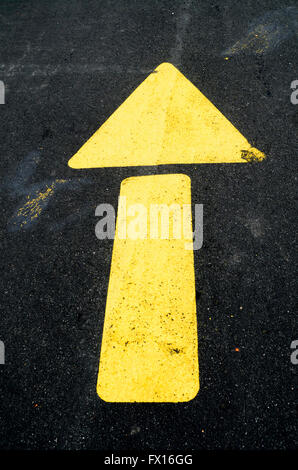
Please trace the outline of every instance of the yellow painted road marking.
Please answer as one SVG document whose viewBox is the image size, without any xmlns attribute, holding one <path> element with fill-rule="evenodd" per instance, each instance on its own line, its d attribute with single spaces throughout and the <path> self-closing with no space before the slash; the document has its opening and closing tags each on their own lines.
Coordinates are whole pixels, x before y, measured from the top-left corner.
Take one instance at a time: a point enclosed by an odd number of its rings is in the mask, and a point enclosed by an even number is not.
<svg viewBox="0 0 298 470">
<path fill-rule="evenodd" d="M 175 402 L 191 400 L 199 389 L 193 252 L 185 249 L 185 240 L 167 239 L 124 239 L 119 235 L 123 227 L 117 218 L 117 225 L 108 293 L 98 380 L 98 394 L 104 400 L 114 402 Z M 266 156 L 260 151 L 252 147 L 245 138 L 196 87 L 190 82 L 171 64 L 165 63 L 159 66 L 130 96 L 69 161 L 71 168 L 88 168 L 122 166 L 139 166 L 184 163 L 242 163 L 261 160 Z M 126 195 L 130 204 L 141 203 L 147 205 L 155 203 L 190 203 L 190 182 L 184 175 L 155 175 L 124 180 L 121 187 L 121 195 Z"/>
<path fill-rule="evenodd" d="M 83 168 L 151 165 L 183 163 L 245 163 L 249 154 L 252 160 L 260 160 L 264 159 L 264 154 L 251 146 L 246 139 L 200 91 L 171 64 L 163 63 L 140 85 L 69 161 L 69 165 L 73 168 Z"/>
<path fill-rule="evenodd" d="M 197 394 L 199 386 L 197 331 L 193 251 L 185 249 L 186 238 L 174 239 L 171 230 L 168 239 L 128 239 L 122 239 L 122 220 L 118 210 L 116 234 L 114 243 L 99 368 L 97 391 L 102 399 L 109 402 L 178 402 L 191 400 Z M 191 204 L 190 180 L 186 175 L 174 174 L 136 177 L 127 179 L 122 182 L 120 196 L 126 196 L 126 209 L 135 204 L 143 204 L 150 211 L 150 204 Z M 192 231 L 191 222 L 189 218 L 187 234 Z M 147 233 L 150 233 L 150 218 L 148 217 Z"/>
</svg>

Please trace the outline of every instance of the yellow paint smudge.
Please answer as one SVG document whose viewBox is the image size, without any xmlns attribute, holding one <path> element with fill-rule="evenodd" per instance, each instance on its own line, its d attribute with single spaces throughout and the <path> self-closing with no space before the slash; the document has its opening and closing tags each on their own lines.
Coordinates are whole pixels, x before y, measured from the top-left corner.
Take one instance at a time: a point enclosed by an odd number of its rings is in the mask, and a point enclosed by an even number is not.
<svg viewBox="0 0 298 470">
<path fill-rule="evenodd" d="M 18 209 L 17 213 L 17 217 L 21 217 L 25 219 L 20 226 L 22 226 L 32 221 L 38 217 L 41 213 L 43 209 L 43 204 L 46 200 L 48 198 L 54 194 L 54 191 L 57 184 L 63 184 L 68 180 L 58 179 L 55 181 L 43 191 L 41 191 L 34 197 L 27 196 L 27 201 L 22 207 Z"/>
</svg>

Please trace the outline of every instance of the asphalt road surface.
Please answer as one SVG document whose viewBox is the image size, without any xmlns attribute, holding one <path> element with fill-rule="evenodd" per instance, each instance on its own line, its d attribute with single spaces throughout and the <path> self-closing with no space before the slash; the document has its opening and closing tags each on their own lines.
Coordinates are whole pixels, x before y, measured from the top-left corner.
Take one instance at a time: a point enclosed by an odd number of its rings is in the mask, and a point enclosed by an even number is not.
<svg viewBox="0 0 298 470">
<path fill-rule="evenodd" d="M 297 141 L 298 107 L 291 102 L 291 83 L 297 78 L 297 46 L 298 10 L 296 1 L 246 1 L 88 0 L 14 1 L 2 0 L 0 6 L 0 77 L 5 87 L 5 104 L 0 106 L 1 172 L 1 299 L 0 340 L 5 344 L 5 365 L 0 365 L 0 449 L 76 450 L 180 452 L 221 449 L 294 449 L 297 444 L 297 365 L 291 364 L 291 342 L 298 339 L 296 293 L 297 230 L 295 204 L 297 169 Z M 186 403 L 105 403 L 95 393 L 113 241 L 95 238 L 95 207 L 104 202 L 116 205 L 121 182 L 127 176 L 181 172 L 191 177 L 193 203 L 204 204 L 204 246 L 195 253 L 195 265 L 201 390 L 195 399 Z M 247 139 L 268 156 L 263 162 L 244 164 L 183 165 L 75 170 L 68 167 L 68 160 L 145 78 L 162 62 L 171 62 L 206 95 Z"/>
</svg>

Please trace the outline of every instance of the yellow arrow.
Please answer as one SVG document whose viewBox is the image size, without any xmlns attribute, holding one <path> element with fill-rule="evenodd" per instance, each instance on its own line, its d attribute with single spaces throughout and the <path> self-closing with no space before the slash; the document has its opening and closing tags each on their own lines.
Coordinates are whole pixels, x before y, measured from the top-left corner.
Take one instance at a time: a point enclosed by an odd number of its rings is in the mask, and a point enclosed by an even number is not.
<svg viewBox="0 0 298 470">
<path fill-rule="evenodd" d="M 122 182 L 120 195 L 127 202 L 126 215 L 119 205 L 107 300 L 97 387 L 99 397 L 110 402 L 178 402 L 192 400 L 199 388 L 198 352 L 193 252 L 185 249 L 186 234 L 191 232 L 191 219 L 186 220 L 185 231 L 180 238 L 170 233 L 165 237 L 160 234 L 151 239 L 152 221 L 146 219 L 142 233 L 132 238 L 123 235 L 123 221 L 127 222 L 127 214 L 134 215 L 130 209 L 140 204 L 148 213 L 153 203 L 169 207 L 173 204 L 181 208 L 191 203 L 190 182 L 188 176 L 181 175 L 159 175 L 130 178 Z M 183 163 L 240 163 L 264 159 L 264 154 L 251 146 L 241 134 L 217 109 L 212 103 L 171 64 L 164 63 L 159 66 L 131 95 L 69 161 L 71 168 L 85 168 Z M 137 220 L 129 220 L 135 226 Z"/>
</svg>

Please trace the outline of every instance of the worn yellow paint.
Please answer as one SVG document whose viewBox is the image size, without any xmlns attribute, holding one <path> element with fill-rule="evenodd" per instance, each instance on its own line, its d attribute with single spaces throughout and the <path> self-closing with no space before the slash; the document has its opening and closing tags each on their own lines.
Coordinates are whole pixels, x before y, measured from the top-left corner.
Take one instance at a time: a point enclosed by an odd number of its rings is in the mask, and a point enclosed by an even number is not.
<svg viewBox="0 0 298 470">
<path fill-rule="evenodd" d="M 37 217 L 38 217 L 42 210 L 40 206 L 40 202 L 52 195 L 53 189 L 53 185 L 50 186 L 52 187 L 48 187 L 45 191 L 37 193 L 39 194 L 35 197 L 31 199 L 29 197 L 26 203 L 22 207 L 18 209 L 17 216 L 20 217 L 29 217 L 31 221 L 32 220 Z"/>
<path fill-rule="evenodd" d="M 23 222 L 21 223 L 21 227 L 31 222 L 38 217 L 41 213 L 43 208 L 42 205 L 47 199 L 53 195 L 57 183 L 65 183 L 67 180 L 57 179 L 49 186 L 43 191 L 38 192 L 33 198 L 31 195 L 28 195 L 27 200 L 23 206 L 18 209 L 16 216 L 18 218 L 22 218 Z"/>
<path fill-rule="evenodd" d="M 191 243 L 189 238 L 175 239 L 171 230 L 167 239 L 161 239 L 161 233 L 157 239 L 123 239 L 123 223 L 124 217 L 119 207 L 118 214 L 107 300 L 99 369 L 97 389 L 99 396 L 104 400 L 110 402 L 178 402 L 191 400 L 198 393 L 199 385 L 197 331 L 193 250 L 185 250 L 185 242 Z M 126 212 L 133 204 L 143 204 L 149 212 L 150 204 L 191 204 L 190 180 L 186 175 L 178 174 L 130 177 L 122 182 L 120 196 L 126 196 Z M 189 218 L 186 233 L 191 231 L 191 219 Z M 150 216 L 147 220 L 147 233 L 150 233 Z"/>
<path fill-rule="evenodd" d="M 69 165 L 73 168 L 83 168 L 151 165 L 189 163 L 226 163 L 247 162 L 243 157 L 243 152 L 249 152 L 255 154 L 257 160 L 263 160 L 264 154 L 251 147 L 246 139 L 201 92 L 172 65 L 168 63 L 163 63 L 152 73 L 141 84 L 69 161 Z"/>
</svg>

